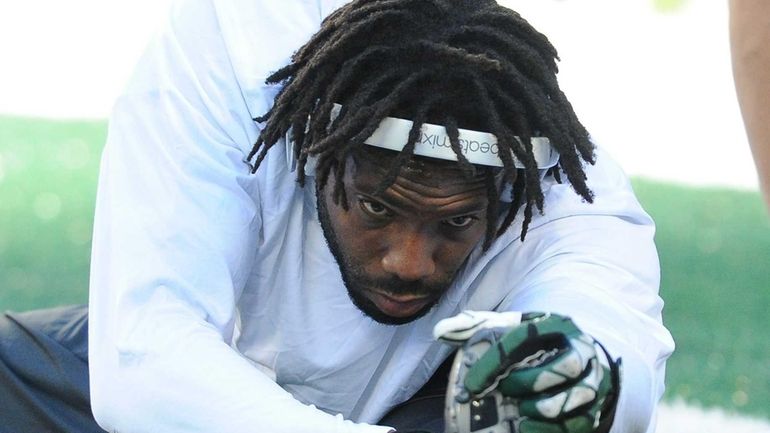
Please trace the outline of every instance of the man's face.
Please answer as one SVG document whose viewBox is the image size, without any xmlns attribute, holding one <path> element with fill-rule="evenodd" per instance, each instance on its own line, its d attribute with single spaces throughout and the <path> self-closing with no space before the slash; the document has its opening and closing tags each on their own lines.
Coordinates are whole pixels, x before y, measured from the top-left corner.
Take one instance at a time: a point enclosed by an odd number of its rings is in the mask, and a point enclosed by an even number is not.
<svg viewBox="0 0 770 433">
<path fill-rule="evenodd" d="M 421 158 L 404 167 L 396 181 L 381 196 L 375 193 L 391 161 L 363 152 L 363 156 L 349 159 L 344 179 L 349 207 L 348 211 L 333 202 L 332 193 L 334 186 L 331 180 L 319 196 L 319 216 L 327 242 L 340 267 L 342 276 L 354 304 L 374 320 L 386 324 L 404 324 L 425 315 L 449 288 L 457 272 L 474 247 L 485 236 L 487 199 L 484 176 L 466 178 L 455 164 L 433 163 Z"/>
</svg>

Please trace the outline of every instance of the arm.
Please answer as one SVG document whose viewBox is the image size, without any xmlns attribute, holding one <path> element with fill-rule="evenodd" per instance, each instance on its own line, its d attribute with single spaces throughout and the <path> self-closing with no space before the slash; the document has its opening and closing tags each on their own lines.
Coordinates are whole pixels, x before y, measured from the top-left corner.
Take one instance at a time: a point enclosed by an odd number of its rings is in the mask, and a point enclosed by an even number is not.
<svg viewBox="0 0 770 433">
<path fill-rule="evenodd" d="M 570 316 L 579 328 L 605 346 L 612 357 L 623 359 L 619 398 L 612 432 L 650 432 L 654 430 L 657 404 L 664 390 L 665 362 L 673 349 L 671 337 L 661 322 L 662 303 L 653 289 L 657 265 L 655 257 L 646 257 L 644 243 L 651 242 L 651 231 L 646 242 L 626 222 L 610 217 L 593 217 L 583 223 L 581 232 L 571 230 L 567 226 L 577 222 L 553 221 L 550 230 L 561 239 L 543 250 L 547 256 L 534 271 L 539 277 L 532 279 L 507 308 L 518 311 L 547 311 Z M 638 277 L 645 274 L 644 266 L 649 266 L 647 274 L 651 279 L 646 281 Z"/>
<path fill-rule="evenodd" d="M 226 1 L 191 0 L 182 3 L 172 13 L 169 27 L 159 36 L 142 59 L 128 88 L 116 103 L 101 167 L 94 231 L 89 325 L 92 407 L 99 424 L 110 431 L 133 432 L 225 431 L 230 432 L 382 432 L 390 429 L 352 423 L 300 403 L 230 346 L 236 320 L 235 306 L 246 281 L 260 237 L 261 220 L 259 183 L 242 161 L 259 132 L 250 118 L 266 110 L 271 100 L 270 89 L 262 89 L 259 69 L 244 81 L 235 69 L 244 65 L 229 56 L 232 48 L 223 38 L 221 9 L 240 4 Z M 270 6 L 265 6 L 262 24 L 277 35 L 264 45 L 264 69 L 270 69 L 312 30 L 305 23 L 318 23 L 320 11 L 308 11 L 303 2 L 280 2 L 287 8 L 303 9 L 306 14 L 286 21 L 270 20 Z M 294 22 L 304 23 L 296 28 L 287 28 Z"/>
<path fill-rule="evenodd" d="M 640 207 L 626 178 L 599 148 L 596 166 L 588 167 L 588 179 L 596 197 L 593 204 L 581 203 L 567 185 L 550 185 L 545 215 L 535 221 L 525 241 L 507 260 L 511 263 L 531 263 L 519 270 L 524 276 L 501 306 L 501 310 L 520 311 L 547 311 L 571 317 L 579 328 L 605 346 L 613 358 L 623 358 L 619 401 L 612 432 L 640 433 L 654 431 L 656 406 L 664 390 L 665 362 L 673 349 L 673 342 L 661 319 L 663 303 L 658 295 L 659 279 L 659 263 L 653 239 L 655 226 Z"/>
<path fill-rule="evenodd" d="M 730 38 L 734 78 L 738 99 L 758 173 L 761 187 L 767 204 L 770 209 L 770 48 L 770 3 L 764 0 L 730 0 Z"/>
</svg>

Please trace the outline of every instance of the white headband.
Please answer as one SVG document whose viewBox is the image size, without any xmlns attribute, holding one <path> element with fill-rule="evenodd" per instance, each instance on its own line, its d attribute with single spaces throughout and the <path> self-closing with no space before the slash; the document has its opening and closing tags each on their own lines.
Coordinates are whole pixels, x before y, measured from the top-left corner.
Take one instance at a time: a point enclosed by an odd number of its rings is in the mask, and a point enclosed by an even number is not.
<svg viewBox="0 0 770 433">
<path fill-rule="evenodd" d="M 497 139 L 493 134 L 465 129 L 459 129 L 459 140 L 461 148 L 463 154 L 470 163 L 475 164 L 499 167 L 503 167 L 503 163 L 498 154 Z M 457 156 L 452 149 L 449 137 L 444 126 L 427 123 L 423 123 L 421 128 L 422 132 L 420 140 L 415 144 L 414 154 L 433 158 L 457 161 Z M 369 145 L 401 152 L 408 139 L 409 134 L 413 126 L 413 122 L 409 120 L 391 117 L 386 117 L 380 124 L 377 130 L 364 142 Z M 533 152 L 539 170 L 554 167 L 558 163 L 559 155 L 552 147 L 548 138 L 544 137 L 531 137 Z M 342 106 L 335 103 L 331 115 L 332 122 L 337 116 Z M 516 168 L 524 168 L 524 164 L 512 155 Z"/>
<path fill-rule="evenodd" d="M 503 163 L 498 154 L 499 150 L 496 137 L 489 133 L 465 129 L 459 129 L 459 140 L 462 152 L 470 163 L 498 167 L 503 167 Z M 457 156 L 451 147 L 450 139 L 444 126 L 427 123 L 423 123 L 421 129 L 421 138 L 415 145 L 414 154 L 422 156 L 453 161 L 457 161 Z M 413 126 L 413 122 L 409 120 L 391 117 L 385 117 L 372 135 L 364 141 L 368 145 L 397 151 L 401 151 L 407 142 L 409 134 Z M 548 169 L 556 165 L 559 159 L 559 154 L 551 145 L 548 137 L 532 137 L 531 141 L 533 149 L 533 154 L 539 170 Z M 342 108 L 341 104 L 335 104 L 331 113 L 331 122 L 337 117 Z M 287 137 L 287 157 L 293 160 L 292 141 Z M 313 158 L 309 158 L 306 167 L 306 172 L 311 173 L 314 166 Z M 524 168 L 524 164 L 511 154 L 516 168 Z M 290 160 L 290 170 L 294 169 L 295 161 Z M 520 137 L 515 138 L 520 141 Z"/>
</svg>

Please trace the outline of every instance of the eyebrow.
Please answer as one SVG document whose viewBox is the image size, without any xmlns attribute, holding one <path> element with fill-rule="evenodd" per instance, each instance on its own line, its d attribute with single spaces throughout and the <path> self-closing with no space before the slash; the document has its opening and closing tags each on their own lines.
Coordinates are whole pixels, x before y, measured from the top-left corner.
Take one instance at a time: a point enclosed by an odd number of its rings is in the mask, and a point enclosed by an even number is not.
<svg viewBox="0 0 770 433">
<path fill-rule="evenodd" d="M 450 198 L 457 195 L 457 199 L 444 203 L 439 206 L 429 210 L 444 218 L 466 215 L 484 212 L 487 208 L 485 186 L 481 182 L 478 187 L 460 193 L 441 197 L 433 197 L 433 201 Z M 385 194 L 379 195 L 373 194 L 379 184 L 371 185 L 361 179 L 351 182 L 355 192 L 377 201 L 390 208 L 398 211 L 415 212 L 424 212 L 419 203 L 415 203 L 407 194 L 402 194 L 399 190 L 409 193 L 418 194 L 413 191 L 407 190 L 395 183 L 386 190 Z M 404 180 L 414 185 L 415 183 L 408 180 Z M 445 209 L 454 205 L 457 205 L 450 209 Z M 479 194 L 474 194 L 474 191 L 479 191 Z M 463 202 L 457 206 L 458 202 Z"/>
</svg>

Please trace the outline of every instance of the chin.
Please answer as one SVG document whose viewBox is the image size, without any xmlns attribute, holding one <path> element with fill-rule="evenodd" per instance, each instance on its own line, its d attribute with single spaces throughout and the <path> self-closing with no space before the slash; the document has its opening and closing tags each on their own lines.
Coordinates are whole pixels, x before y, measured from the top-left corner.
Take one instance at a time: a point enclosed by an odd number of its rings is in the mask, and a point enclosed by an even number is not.
<svg viewBox="0 0 770 433">
<path fill-rule="evenodd" d="M 433 301 L 415 313 L 403 317 L 388 315 L 383 312 L 369 299 L 357 292 L 349 289 L 348 290 L 349 296 L 354 305 L 366 316 L 379 323 L 385 325 L 395 326 L 407 324 L 415 321 L 423 317 L 431 311 L 439 301 L 437 300 Z"/>
</svg>

